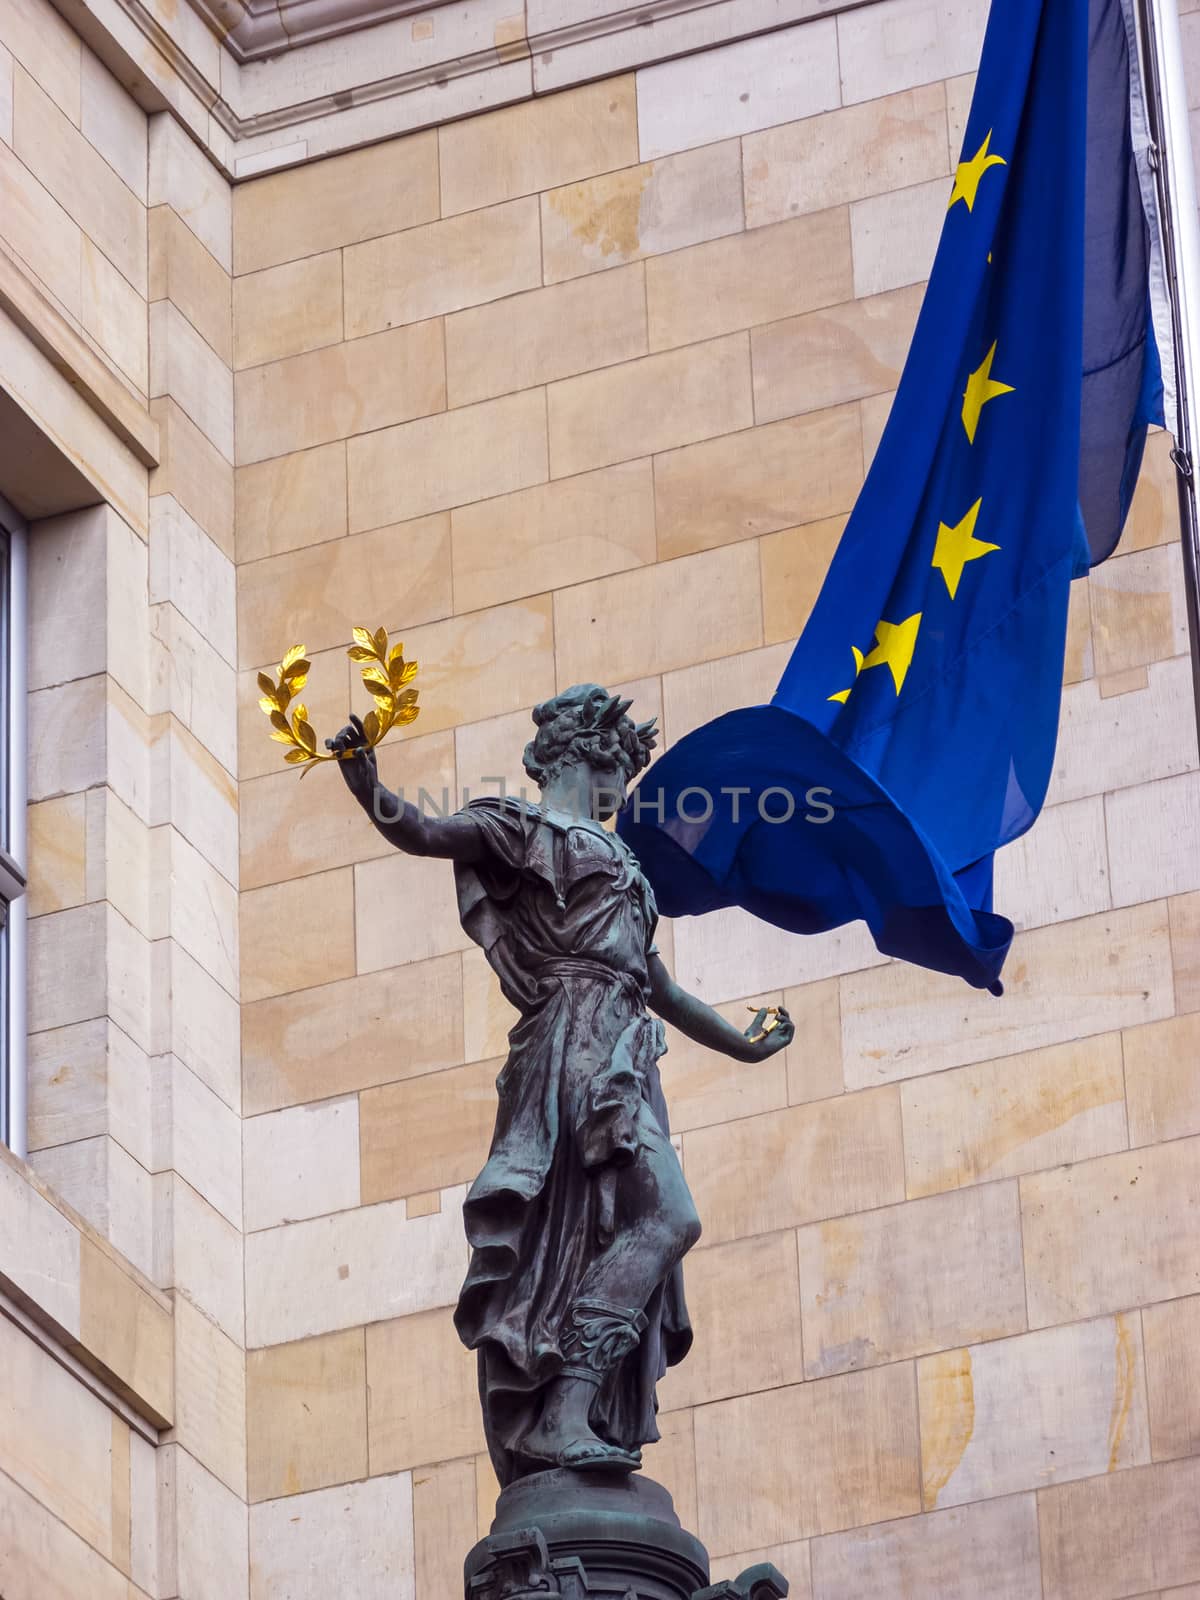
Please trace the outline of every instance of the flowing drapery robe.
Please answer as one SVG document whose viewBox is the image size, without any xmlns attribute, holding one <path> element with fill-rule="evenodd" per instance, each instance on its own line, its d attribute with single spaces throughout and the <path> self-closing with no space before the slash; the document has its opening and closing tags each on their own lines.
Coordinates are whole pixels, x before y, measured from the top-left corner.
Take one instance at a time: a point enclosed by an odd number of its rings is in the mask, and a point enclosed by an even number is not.
<svg viewBox="0 0 1200 1600">
<path fill-rule="evenodd" d="M 477 826 L 483 848 L 479 863 L 455 867 L 460 913 L 465 931 L 482 947 L 519 1019 L 509 1035 L 510 1052 L 497 1081 L 498 1113 L 489 1159 L 468 1195 L 463 1211 L 472 1255 L 454 1320 L 464 1344 L 478 1352 L 480 1392 L 489 1449 L 501 1484 L 546 1465 L 521 1458 L 521 1441 L 538 1418 L 545 1389 L 563 1370 L 562 1342 L 581 1282 L 621 1225 L 620 1173 L 642 1147 L 662 1151 L 670 1141 L 657 1061 L 665 1048 L 661 1023 L 646 1014 L 647 970 L 657 916 L 652 891 L 624 841 L 593 822 L 498 798 L 474 801 L 463 813 Z M 592 1410 L 592 1426 L 601 1437 L 630 1451 L 657 1439 L 655 1385 L 668 1366 L 681 1360 L 692 1342 L 677 1264 L 644 1307 L 648 1325 L 637 1347 L 606 1375 Z"/>
</svg>

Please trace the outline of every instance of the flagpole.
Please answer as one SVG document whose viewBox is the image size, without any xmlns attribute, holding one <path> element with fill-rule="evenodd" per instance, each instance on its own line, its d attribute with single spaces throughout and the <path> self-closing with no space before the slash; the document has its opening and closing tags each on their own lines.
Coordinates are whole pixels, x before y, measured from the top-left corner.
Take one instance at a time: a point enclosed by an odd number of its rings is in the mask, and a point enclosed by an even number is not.
<svg viewBox="0 0 1200 1600">
<path fill-rule="evenodd" d="M 1177 416 L 1173 462 L 1176 468 L 1195 710 L 1200 738 L 1200 517 L 1197 505 L 1197 429 L 1200 386 L 1200 235 L 1177 0 L 1138 0 L 1137 13 L 1143 58 L 1152 163 L 1159 197 L 1163 252 L 1174 337 Z"/>
</svg>

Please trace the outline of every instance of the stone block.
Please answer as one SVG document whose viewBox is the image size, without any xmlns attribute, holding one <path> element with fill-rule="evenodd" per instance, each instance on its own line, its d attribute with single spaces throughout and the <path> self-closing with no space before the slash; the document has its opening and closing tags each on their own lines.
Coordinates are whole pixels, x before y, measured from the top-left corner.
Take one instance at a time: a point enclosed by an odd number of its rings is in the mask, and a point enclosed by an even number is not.
<svg viewBox="0 0 1200 1600">
<path fill-rule="evenodd" d="M 156 116 L 150 121 L 148 199 L 149 206 L 169 205 L 228 274 L 232 269 L 232 191 L 229 182 L 173 116 Z M 293 213 L 294 222 L 311 220 L 302 210 Z M 265 248 L 271 248 L 266 236 L 262 237 Z"/>
<path fill-rule="evenodd" d="M 538 202 L 531 196 L 497 206 L 471 211 L 353 246 L 345 251 L 345 335 L 351 339 L 478 305 L 533 288 L 541 283 L 541 256 Z"/>
<path fill-rule="evenodd" d="M 903 0 L 887 13 L 877 8 L 837 18 L 839 59 L 843 103 L 847 105 L 866 100 L 874 100 L 911 87 L 970 72 L 977 67 L 988 7 L 979 0 Z"/>
<path fill-rule="evenodd" d="M 821 19 L 641 69 L 637 76 L 639 134 L 642 158 L 653 158 L 827 111 L 839 103 L 837 30 L 834 21 Z"/>
<path fill-rule="evenodd" d="M 744 136 L 746 226 L 754 228 L 920 183 L 948 173 L 945 88 L 938 82 Z"/>
<path fill-rule="evenodd" d="M 850 510 L 862 480 L 862 463 L 859 421 L 854 407 L 848 406 L 737 432 L 664 453 L 655 460 L 655 499 L 660 558 L 669 558 L 823 519 Z"/>
<path fill-rule="evenodd" d="M 405 629 L 449 614 L 451 607 L 450 523 L 445 512 L 422 519 L 309 546 L 240 567 L 238 590 L 238 643 L 243 667 L 280 659 L 291 644 L 302 639 L 310 652 L 351 645 L 354 625 Z M 381 586 L 380 574 L 396 561 L 403 565 L 403 583 Z"/>
<path fill-rule="evenodd" d="M 854 294 L 861 297 L 879 294 L 910 285 L 923 285 L 929 277 L 946 212 L 947 179 L 939 177 L 933 181 L 863 199 L 850 205 L 850 230 L 852 243 Z"/>
<path fill-rule="evenodd" d="M 56 104 L 18 64 L 14 71 L 14 152 L 142 297 L 147 287 L 145 210 L 140 201 Z"/>
<path fill-rule="evenodd" d="M 81 44 L 77 34 L 46 0 L 12 0 L 0 22 L 0 40 L 73 124 L 78 126 L 81 119 Z"/>
<path fill-rule="evenodd" d="M 858 1600 L 861 1595 L 885 1594 L 903 1600 L 937 1595 L 939 1600 L 976 1600 L 986 1594 L 989 1600 L 1042 1600 L 1036 1503 L 1032 1494 L 979 1503 L 824 1537 L 811 1542 L 814 1600 Z"/>
<path fill-rule="evenodd" d="M 836 516 L 797 527 L 778 531 L 764 537 L 759 545 L 762 575 L 764 636 L 769 643 L 795 640 L 803 630 L 817 598 L 845 526 L 846 517 Z"/>
<path fill-rule="evenodd" d="M 960 1342 L 1000 1338 L 1026 1328 L 1018 1198 L 1015 1184 L 991 1184 L 957 1194 L 904 1203 L 799 1229 L 798 1237 L 806 1377 L 811 1378 L 906 1358 Z"/>
<path fill-rule="evenodd" d="M 1147 900 L 1179 895 L 1200 889 L 1200 870 L 1189 859 L 1191 852 L 1179 849 L 1179 841 L 1193 836 L 1200 819 L 1200 772 L 1191 772 L 1107 794 L 1104 801 L 1105 820 L 1109 841 L 1114 905 L 1127 905 Z"/>
<path fill-rule="evenodd" d="M 170 603 L 231 667 L 237 665 L 236 575 L 232 561 L 172 496 L 155 496 L 151 502 L 151 526 L 148 577 L 150 604 Z"/>
<path fill-rule="evenodd" d="M 668 1025 L 667 1031 L 668 1053 L 659 1063 L 674 1133 L 782 1108 L 787 1104 L 788 1050 L 779 1053 L 767 1060 L 749 1067 L 696 1043 Z M 725 1018 L 743 1032 L 759 1006 L 782 1004 L 783 996 L 777 991 L 729 1003 L 719 1008 Z"/>
<path fill-rule="evenodd" d="M 420 1596 L 453 1595 L 461 1580 L 463 1553 L 470 1549 L 477 1537 L 475 1506 L 475 1473 L 473 1460 L 465 1459 L 423 1468 L 412 1480 L 412 1499 L 416 1593 Z M 389 1594 L 379 1600 L 394 1600 Z"/>
<path fill-rule="evenodd" d="M 338 869 L 248 892 L 240 898 L 241 951 L 241 994 L 244 1001 L 250 1002 L 351 976 L 355 969 L 353 878 L 349 869 Z"/>
<path fill-rule="evenodd" d="M 414 858 L 395 852 L 382 859 L 358 864 L 354 869 L 355 943 L 359 974 L 425 960 L 469 947 L 471 940 L 460 925 L 453 873 L 445 860 L 434 857 Z M 412 915 L 413 906 L 421 906 L 420 918 Z M 415 1191 L 430 1185 L 416 1184 Z"/>
<path fill-rule="evenodd" d="M 540 199 L 544 278 L 550 283 L 613 267 L 741 231 L 743 227 L 741 154 L 738 140 L 730 140 L 548 190 Z"/>
<path fill-rule="evenodd" d="M 239 185 L 234 192 L 233 230 L 235 270 L 239 275 L 391 233 L 429 221 L 438 215 L 438 172 L 437 135 L 432 131 L 401 139 L 394 139 Z"/>
<path fill-rule="evenodd" d="M 247 1509 L 244 1502 L 178 1446 L 170 1446 L 171 1460 L 164 1464 L 166 1492 L 175 1531 L 175 1565 L 178 1593 L 200 1600 L 240 1600 L 249 1593 Z"/>
<path fill-rule="evenodd" d="M 717 1551 L 753 1549 L 916 1513 L 920 1507 L 916 1401 L 910 1368 L 900 1364 L 740 1397 L 700 1408 L 695 1415 L 700 1538 Z"/>
<path fill-rule="evenodd" d="M 841 991 L 846 1084 L 854 1087 L 931 1072 L 1161 1018 L 1173 1010 L 1169 941 L 1163 905 L 1148 905 L 1084 918 L 1074 924 L 1069 940 L 1053 927 L 1018 935 L 1006 967 L 1003 1016 L 994 998 L 981 991 L 965 991 L 963 981 L 897 964 L 844 977 Z"/>
<path fill-rule="evenodd" d="M 251 1600 L 268 1600 L 314 1588 L 354 1593 L 355 1600 L 414 1600 L 413 1484 L 410 1474 L 404 1473 L 312 1492 L 254 1506 L 250 1512 Z"/>
<path fill-rule="evenodd" d="M 374 1324 L 367 1329 L 368 1420 L 372 1469 L 377 1472 L 389 1472 L 439 1459 L 450 1459 L 479 1451 L 484 1445 L 479 1405 L 475 1356 L 461 1345 L 448 1310 L 435 1310 Z"/>
<path fill-rule="evenodd" d="M 1112 1033 L 906 1080 L 900 1088 L 904 1122 L 907 1188 L 910 1196 L 919 1196 L 1075 1162 L 1125 1148 L 1126 1136 L 1121 1037 Z"/>
<path fill-rule="evenodd" d="M 918 1364 L 925 1508 L 961 1504 L 1144 1464 L 1149 1458 L 1144 1365 L 1138 1315 L 1120 1314 L 925 1357 Z"/>
<path fill-rule="evenodd" d="M 921 300 L 921 290 L 906 287 L 810 312 L 756 328 L 752 335 L 755 411 L 759 423 L 825 408 L 895 389 L 907 355 Z"/>
<path fill-rule="evenodd" d="M 359 1106 L 357 1097 L 352 1096 L 295 1107 L 247 1119 L 243 1126 L 246 1227 L 250 1231 L 356 1207 L 360 1202 L 359 1165 Z"/>
<path fill-rule="evenodd" d="M 1200 1054 L 1200 1013 L 1193 1012 L 1127 1031 L 1122 1036 L 1129 1124 L 1129 1141 L 1132 1146 L 1148 1145 L 1200 1133 L 1200 1086 L 1194 1066 Z"/>
<path fill-rule="evenodd" d="M 1110 1600 L 1200 1580 L 1200 1460 L 1193 1459 L 1113 1473 L 1043 1490 L 1038 1498 L 1044 1600 Z"/>
<path fill-rule="evenodd" d="M 227 366 L 233 365 L 231 285 L 227 270 L 191 230 L 172 206 L 159 205 L 149 212 L 149 300 L 171 299 Z"/>
<path fill-rule="evenodd" d="M 1188 652 L 1187 633 L 1182 584 L 1181 552 L 1177 546 L 1164 545 L 1116 556 L 1089 575 L 1088 586 L 1090 600 L 1096 675 L 1107 676 Z"/>
<path fill-rule="evenodd" d="M 495 1079 L 502 1062 L 484 1061 L 363 1091 L 359 1097 L 362 1163 L 362 1203 L 369 1204 L 473 1181 L 487 1157 L 496 1115 Z"/>
<path fill-rule="evenodd" d="M 172 398 L 168 396 L 150 400 L 150 408 L 159 428 L 160 463 L 149 479 L 155 496 L 171 494 L 229 557 L 234 555 L 234 468 Z"/>
<path fill-rule="evenodd" d="M 144 205 L 147 199 L 148 157 L 148 135 L 147 116 L 135 99 L 89 48 L 82 51 L 79 125 L 83 134 Z"/>
<path fill-rule="evenodd" d="M 144 397 L 148 388 L 148 331 L 144 296 L 129 283 L 96 245 L 85 235 L 81 241 L 81 319 L 84 330 L 137 391 Z"/>
<path fill-rule="evenodd" d="M 246 1359 L 243 1351 L 183 1296 L 177 1296 L 174 1311 L 176 1380 L 175 1439 L 236 1495 L 245 1499 L 247 1462 L 246 1407 Z"/>
<path fill-rule="evenodd" d="M 719 1243 L 896 1202 L 904 1198 L 899 1103 L 895 1090 L 887 1089 L 819 1101 L 684 1134 L 683 1142 L 685 1167 L 708 1242 Z"/>
<path fill-rule="evenodd" d="M 313 449 L 278 457 L 236 470 L 238 562 L 249 562 L 340 537 L 347 533 L 346 446 L 341 440 Z"/>
<path fill-rule="evenodd" d="M 557 680 L 561 687 L 580 682 L 605 682 L 669 671 L 694 663 L 698 655 L 708 660 L 751 649 L 762 642 L 757 553 L 752 545 L 740 544 L 614 575 L 558 591 L 554 597 Z M 655 627 L 630 640 L 627 621 L 631 617 L 654 617 Z"/>
<path fill-rule="evenodd" d="M 597 83 L 441 126 L 438 132 L 442 213 L 444 217 L 494 204 L 627 166 L 638 159 L 637 109 L 632 75 Z"/>
<path fill-rule="evenodd" d="M 447 1190 L 440 1213 L 407 1218 L 403 1201 L 388 1202 L 255 1233 L 246 1239 L 247 1283 L 247 1338 L 250 1346 L 276 1344 L 450 1305 L 456 1302 L 468 1256 L 462 1230 L 461 1205 L 465 1189 Z M 392 1267 L 398 1259 L 406 1264 L 401 1276 Z"/>
<path fill-rule="evenodd" d="M 55 198 L 5 145 L 0 142 L 0 200 L 4 208 L 6 242 L 43 283 L 68 316 L 79 317 L 81 313 L 81 230 Z M 8 114 L 11 122 L 11 98 Z"/>
<path fill-rule="evenodd" d="M 773 322 L 846 301 L 853 295 L 848 221 L 845 208 L 837 208 L 717 239 L 650 259 L 645 266 L 650 349 L 662 350 Z"/>
<path fill-rule="evenodd" d="M 694 1250 L 685 1258 L 684 1273 L 689 1312 L 699 1335 L 686 1360 L 669 1370 L 659 1385 L 659 1404 L 664 1411 L 676 1411 L 736 1395 L 771 1390 L 803 1381 L 796 1248 L 790 1230 Z"/>
<path fill-rule="evenodd" d="M 343 338 L 343 252 L 334 250 L 233 279 L 234 366 L 241 368 L 286 358 L 338 343 Z"/>
<path fill-rule="evenodd" d="M 1099 794 L 1178 775 L 1196 766 L 1195 724 L 1189 660 L 1178 658 L 1151 664 L 1146 689 L 1105 699 L 1095 678 L 1071 683 L 1063 692 L 1054 770 L 1046 802 L 1051 806 L 1090 794 Z"/>
<path fill-rule="evenodd" d="M 1192 1138 L 1096 1159 L 1021 1179 L 1023 1231 L 1030 1325 L 1036 1327 L 1195 1293 L 1200 1286 L 1200 1237 L 1194 1229 L 1180 1227 L 1180 1219 L 1200 1204 L 1200 1140 Z"/>
<path fill-rule="evenodd" d="M 752 420 L 748 336 L 742 332 L 684 349 L 657 354 L 551 384 L 547 391 L 551 476 L 560 477 L 666 450 L 749 426 Z"/>
<path fill-rule="evenodd" d="M 457 1064 L 462 1058 L 462 984 L 458 954 L 407 967 L 397 967 L 245 1005 L 243 1051 L 245 1111 L 247 1116 L 388 1082 Z"/>
<path fill-rule="evenodd" d="M 244 370 L 235 377 L 239 466 L 341 439 L 353 433 L 368 433 L 442 410 L 446 404 L 441 323 L 434 321 L 396 329 Z M 372 527 L 397 518 L 381 517 L 357 527 Z M 364 446 L 387 435 L 375 432 L 361 442 Z"/>
<path fill-rule="evenodd" d="M 1043 810 L 1039 823 L 998 856 L 995 874 L 995 903 L 1019 930 L 1079 919 L 1108 909 L 1112 900 L 1108 847 L 1113 830 L 1105 826 L 1105 802 L 1097 795 Z"/>
<path fill-rule="evenodd" d="M 1200 1297 L 1193 1297 L 1144 1308 L 1142 1318 L 1148 1398 L 1151 1451 L 1156 1461 L 1200 1454 Z"/>
<path fill-rule="evenodd" d="M 150 396 L 171 396 L 227 462 L 234 461 L 234 385 L 231 372 L 171 300 L 158 300 L 150 305 Z"/>
<path fill-rule="evenodd" d="M 647 353 L 645 288 L 642 269 L 637 264 L 627 269 L 513 294 L 505 299 L 458 312 L 445 320 L 448 405 L 455 407 L 633 359 Z"/>
<path fill-rule="evenodd" d="M 545 402 L 542 390 L 531 390 L 376 432 L 349 441 L 348 464 L 351 533 L 504 494 L 544 482 L 548 476 Z"/>
<path fill-rule="evenodd" d="M 626 463 L 456 508 L 450 515 L 455 609 L 467 612 L 655 561 L 654 477 L 648 460 Z"/>
<path fill-rule="evenodd" d="M 250 1351 L 246 1355 L 246 1386 L 249 1496 L 252 1503 L 297 1494 L 367 1476 L 367 1398 L 364 1333 L 360 1327 L 346 1331 Z"/>
</svg>

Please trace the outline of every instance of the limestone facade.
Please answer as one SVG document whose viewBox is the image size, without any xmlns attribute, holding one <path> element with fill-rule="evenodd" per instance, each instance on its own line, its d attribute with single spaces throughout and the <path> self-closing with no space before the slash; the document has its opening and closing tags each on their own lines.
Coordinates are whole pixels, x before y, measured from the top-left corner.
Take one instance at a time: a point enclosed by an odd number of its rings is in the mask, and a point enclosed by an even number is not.
<svg viewBox="0 0 1200 1600">
<path fill-rule="evenodd" d="M 465 1258 L 459 1204 L 486 1151 L 509 1014 L 480 955 L 459 930 L 448 867 L 391 855 L 328 771 L 300 781 L 266 736 L 255 677 L 300 640 L 314 656 L 306 700 L 320 736 L 366 705 L 345 655 L 353 624 L 385 625 L 421 664 L 422 718 L 380 752 L 385 780 L 438 796 L 518 783 L 532 704 L 585 677 L 622 689 L 671 741 L 723 710 L 768 696 L 807 616 L 886 419 L 945 208 L 986 11 L 980 0 L 886 0 L 847 9 L 728 0 L 632 29 L 596 4 L 501 5 L 409 13 L 263 61 L 230 50 L 187 3 L 159 8 L 156 56 L 128 19 L 153 8 L 10 0 L 0 14 L 0 387 L 0 492 L 29 520 L 29 1162 L 0 1161 L 0 1593 L 8 1600 L 457 1600 L 462 1554 L 489 1522 L 495 1489 L 477 1415 L 474 1371 L 450 1324 Z M 674 1130 L 706 1232 L 685 1266 L 698 1344 L 661 1387 L 663 1440 L 646 1457 L 725 1575 L 771 1558 L 806 1600 L 1195 1600 L 1200 1593 L 1200 784 L 1169 441 L 1153 439 L 1122 551 L 1075 589 L 1056 775 L 1041 821 L 998 861 L 997 903 L 1019 923 L 1003 1001 L 878 956 L 860 928 L 798 941 L 732 912 L 666 927 L 661 944 L 680 981 L 734 1017 L 782 999 L 799 1022 L 794 1046 L 756 1070 L 673 1039 L 663 1067 Z M 487 68 L 372 99 L 395 54 L 408 73 L 470 31 L 490 40 Z M 240 132 L 217 105 L 257 84 Z"/>
</svg>

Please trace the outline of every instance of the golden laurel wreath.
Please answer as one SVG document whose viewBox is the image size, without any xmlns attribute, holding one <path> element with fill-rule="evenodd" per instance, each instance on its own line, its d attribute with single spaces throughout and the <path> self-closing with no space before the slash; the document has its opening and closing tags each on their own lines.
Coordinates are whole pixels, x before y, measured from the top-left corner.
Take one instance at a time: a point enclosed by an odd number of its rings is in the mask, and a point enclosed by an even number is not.
<svg viewBox="0 0 1200 1600">
<path fill-rule="evenodd" d="M 417 689 L 407 687 L 418 672 L 418 663 L 404 660 L 402 642 L 390 646 L 386 629 L 353 628 L 354 645 L 347 652 L 351 660 L 360 664 L 362 681 L 376 703 L 363 719 L 366 749 L 377 747 L 391 728 L 413 722 L 419 714 Z M 317 736 L 308 719 L 308 708 L 298 700 L 289 714 L 289 708 L 306 683 L 311 663 L 302 644 L 289 649 L 279 664 L 277 680 L 265 672 L 258 673 L 259 705 L 272 724 L 271 739 L 289 747 L 284 756 L 285 763 L 309 768 L 317 763 L 342 759 L 348 755 L 319 750 Z"/>
</svg>

